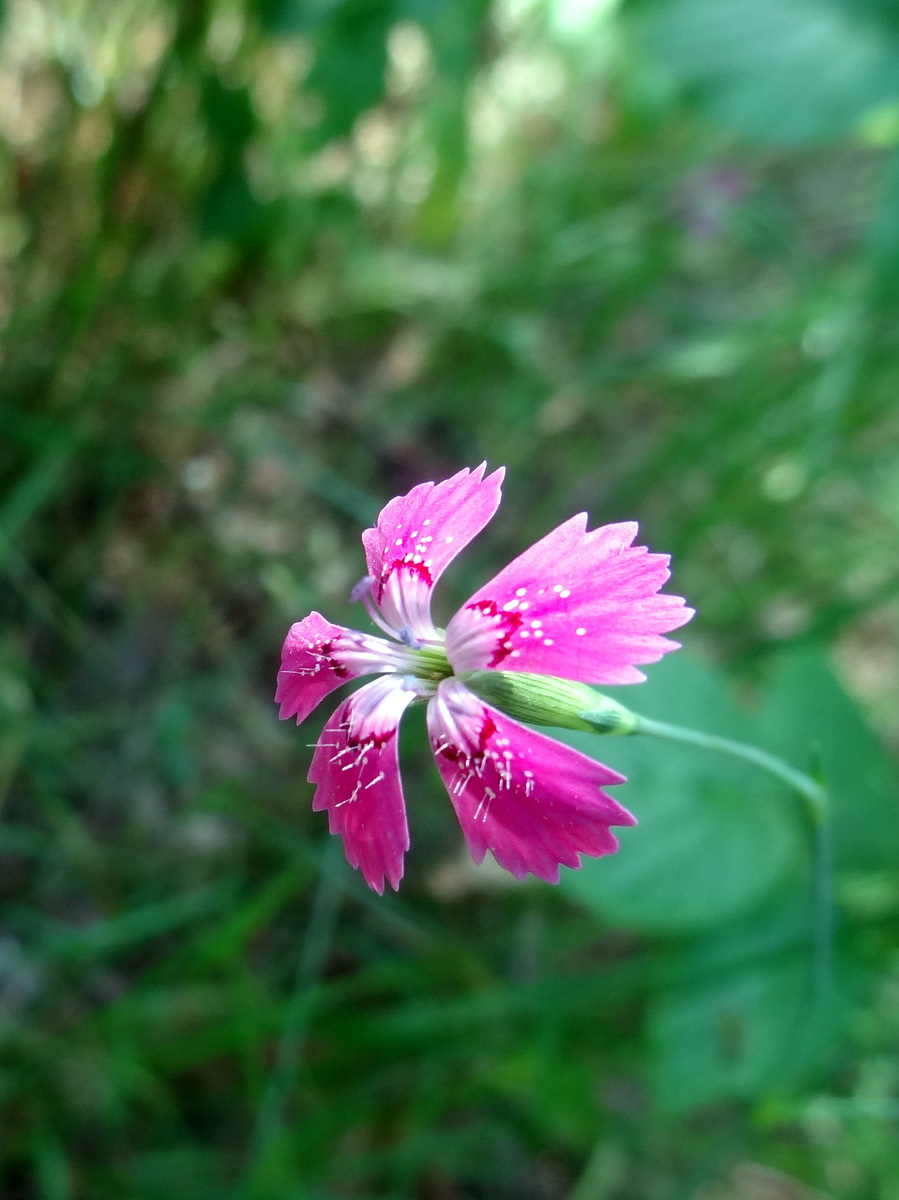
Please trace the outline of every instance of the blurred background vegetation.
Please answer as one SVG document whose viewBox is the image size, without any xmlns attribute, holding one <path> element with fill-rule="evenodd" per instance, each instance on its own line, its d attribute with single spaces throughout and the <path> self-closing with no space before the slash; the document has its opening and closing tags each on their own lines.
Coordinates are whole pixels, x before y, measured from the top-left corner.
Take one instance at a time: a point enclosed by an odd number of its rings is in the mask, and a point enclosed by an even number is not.
<svg viewBox="0 0 899 1200">
<path fill-rule="evenodd" d="M 0 572 L 0 1058 L 0 1195 L 5 1200 L 801 1200 L 899 1198 L 899 839 L 895 771 L 899 706 L 899 9 L 885 0 L 6 0 L 0 55 Z M 363 570 L 359 533 L 392 494 L 483 460 L 510 468 L 503 510 L 442 586 L 444 613 L 537 536 L 584 507 L 596 522 L 638 517 L 651 547 L 674 553 L 676 587 L 699 609 L 685 645 L 624 698 L 645 713 L 756 741 L 827 777 L 834 800 L 833 931 L 813 886 L 809 832 L 793 800 L 752 772 L 662 744 L 578 742 L 632 777 L 620 797 L 641 818 L 615 858 L 592 863 L 554 888 L 471 868 L 414 713 L 404 726 L 403 758 L 414 844 L 401 894 L 376 898 L 345 865 L 304 780 L 317 726 L 278 725 L 271 697 L 283 632 L 315 605 L 336 621 L 359 623 L 346 595 Z"/>
</svg>

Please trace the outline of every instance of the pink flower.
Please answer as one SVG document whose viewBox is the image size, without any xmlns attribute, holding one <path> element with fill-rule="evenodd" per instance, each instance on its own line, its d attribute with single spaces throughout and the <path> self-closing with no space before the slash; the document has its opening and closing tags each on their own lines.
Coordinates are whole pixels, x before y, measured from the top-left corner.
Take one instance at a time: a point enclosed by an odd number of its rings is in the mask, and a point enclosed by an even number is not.
<svg viewBox="0 0 899 1200">
<path fill-rule="evenodd" d="M 588 532 L 586 513 L 571 518 L 528 549 L 479 590 L 455 614 L 444 631 L 434 625 L 429 607 L 433 587 L 448 564 L 484 527 L 499 507 L 503 468 L 484 478 L 485 464 L 439 483 L 424 483 L 386 504 L 375 527 L 362 533 L 368 573 L 353 592 L 390 640 L 331 624 L 316 611 L 291 627 L 284 644 L 276 694 L 281 717 L 303 721 L 322 699 L 347 680 L 370 674 L 380 675 L 347 697 L 332 714 L 317 745 L 308 777 L 317 786 L 312 808 L 328 811 L 331 832 L 342 835 L 347 859 L 380 894 L 386 880 L 397 890 L 409 839 L 397 754 L 398 723 L 408 705 L 427 700 L 427 725 L 435 759 L 474 861 L 480 863 L 489 849 L 499 865 L 520 879 L 529 873 L 557 883 L 560 864 L 579 868 L 581 854 L 600 856 L 618 848 L 609 826 L 634 824 L 634 818 L 601 789 L 625 780 L 617 772 L 505 715 L 475 695 L 465 683 L 467 673 L 489 669 L 545 675 L 607 686 L 643 680 L 635 665 L 653 662 L 678 645 L 661 635 L 684 624 L 692 614 L 680 597 L 658 594 L 669 575 L 667 557 L 633 546 L 637 523 L 610 525 Z"/>
</svg>

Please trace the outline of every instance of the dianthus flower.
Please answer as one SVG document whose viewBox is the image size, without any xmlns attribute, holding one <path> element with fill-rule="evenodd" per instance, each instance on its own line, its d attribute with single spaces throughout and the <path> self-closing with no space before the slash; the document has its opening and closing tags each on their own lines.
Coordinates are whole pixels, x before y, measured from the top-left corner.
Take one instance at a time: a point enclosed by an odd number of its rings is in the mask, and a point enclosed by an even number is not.
<svg viewBox="0 0 899 1200">
<path fill-rule="evenodd" d="M 680 597 L 658 594 L 669 575 L 667 557 L 633 546 L 637 523 L 610 524 L 588 532 L 586 513 L 570 518 L 523 553 L 466 601 L 443 630 L 434 625 L 429 607 L 432 589 L 449 562 L 485 527 L 500 503 L 503 468 L 484 478 L 485 464 L 439 483 L 424 483 L 385 505 L 375 526 L 362 534 L 368 573 L 352 592 L 391 640 L 332 624 L 315 611 L 291 627 L 284 644 L 276 697 L 282 719 L 296 717 L 298 725 L 331 692 L 351 678 L 379 674 L 338 705 L 318 741 L 307 779 L 317 785 L 312 808 L 328 811 L 331 832 L 341 834 L 347 859 L 380 894 L 386 880 L 397 890 L 409 838 L 397 753 L 397 725 L 413 701 L 427 701 L 428 735 L 435 759 L 474 861 L 480 863 L 489 849 L 498 864 L 520 879 L 528 873 L 557 883 L 560 865 L 580 867 L 580 855 L 601 856 L 618 848 L 609 826 L 635 824 L 635 819 L 602 789 L 625 778 L 583 754 L 511 719 L 472 690 L 473 680 L 493 671 L 609 685 L 642 681 L 636 665 L 653 662 L 678 645 L 661 635 L 684 624 L 692 614 Z"/>
</svg>

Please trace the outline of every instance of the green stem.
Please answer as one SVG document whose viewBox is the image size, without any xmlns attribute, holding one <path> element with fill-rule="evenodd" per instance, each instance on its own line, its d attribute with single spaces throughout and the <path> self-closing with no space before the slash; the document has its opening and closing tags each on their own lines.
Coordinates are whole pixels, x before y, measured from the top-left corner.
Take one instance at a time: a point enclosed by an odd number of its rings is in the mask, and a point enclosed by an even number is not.
<svg viewBox="0 0 899 1200">
<path fill-rule="evenodd" d="M 326 959 L 333 942 L 342 890 L 341 850 L 339 838 L 328 838 L 320 861 L 318 882 L 313 900 L 311 913 L 293 983 L 292 993 L 286 1005 L 280 1037 L 276 1049 L 275 1060 L 252 1131 L 242 1187 L 237 1193 L 241 1200 L 251 1200 L 264 1192 L 267 1196 L 266 1172 L 271 1166 L 270 1158 L 283 1134 L 287 1109 L 306 1044 L 317 984 L 321 981 Z"/>
<path fill-rule="evenodd" d="M 633 733 L 644 733 L 719 752 L 757 766 L 787 786 L 802 798 L 806 814 L 811 818 L 813 849 L 813 883 L 815 994 L 820 1004 L 829 994 L 833 975 L 832 954 L 834 931 L 834 916 L 832 886 L 832 843 L 826 790 L 816 780 L 760 748 L 716 735 L 649 719 L 635 714 Z"/>
<path fill-rule="evenodd" d="M 811 776 L 799 771 L 775 756 L 757 747 L 720 736 L 658 721 L 637 715 L 634 733 L 644 733 L 716 751 L 755 765 L 785 784 L 804 799 L 816 823 L 823 822 L 827 814 L 826 792 Z"/>
</svg>

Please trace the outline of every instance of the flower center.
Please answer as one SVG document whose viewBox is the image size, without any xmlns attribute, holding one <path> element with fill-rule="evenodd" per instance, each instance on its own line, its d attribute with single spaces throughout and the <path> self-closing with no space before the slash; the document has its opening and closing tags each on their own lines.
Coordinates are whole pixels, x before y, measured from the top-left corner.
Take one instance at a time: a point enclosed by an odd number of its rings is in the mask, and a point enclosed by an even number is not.
<svg viewBox="0 0 899 1200">
<path fill-rule="evenodd" d="M 436 645 L 425 645 L 407 651 L 410 660 L 409 673 L 419 678 L 435 682 L 452 677 L 454 673 L 453 669 L 446 655 L 443 643 Z"/>
</svg>

